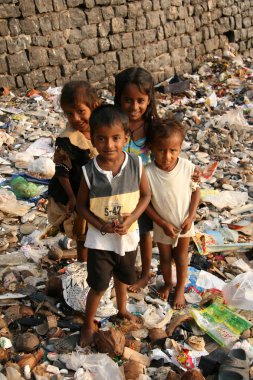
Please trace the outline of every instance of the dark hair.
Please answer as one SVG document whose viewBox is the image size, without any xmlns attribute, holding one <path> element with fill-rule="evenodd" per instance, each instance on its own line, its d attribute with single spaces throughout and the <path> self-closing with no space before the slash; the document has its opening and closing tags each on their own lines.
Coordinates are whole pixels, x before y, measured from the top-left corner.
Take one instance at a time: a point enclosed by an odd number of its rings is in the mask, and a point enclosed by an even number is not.
<svg viewBox="0 0 253 380">
<path fill-rule="evenodd" d="M 116 123 L 120 123 L 121 124 L 123 128 L 125 133 L 128 134 L 129 132 L 129 122 L 128 115 L 122 110 L 118 107 L 113 105 L 108 104 L 104 104 L 96 108 L 92 113 L 89 121 L 90 127 L 90 131 L 91 137 L 93 137 L 96 129 L 97 128 L 104 126 L 113 127 Z"/>
<path fill-rule="evenodd" d="M 73 106 L 79 102 L 83 102 L 86 106 L 92 110 L 96 107 L 97 104 L 99 104 L 99 99 L 95 89 L 87 82 L 82 80 L 78 81 L 71 81 L 67 83 L 63 86 L 60 98 L 60 106 L 63 108 L 64 105 L 69 105 Z"/>
<path fill-rule="evenodd" d="M 132 67 L 124 70 L 117 74 L 115 78 L 115 97 L 114 101 L 116 106 L 121 106 L 121 97 L 124 90 L 126 86 L 130 84 L 134 84 L 138 87 L 140 91 L 148 96 L 150 101 L 148 105 L 144 115 L 145 121 L 145 126 L 152 124 L 152 121 L 158 117 L 155 101 L 154 85 L 154 81 L 152 75 L 145 69 L 141 67 Z"/>
<path fill-rule="evenodd" d="M 186 127 L 181 123 L 174 118 L 165 118 L 167 119 L 163 119 L 155 120 L 152 125 L 148 130 L 147 137 L 147 144 L 151 144 L 157 138 L 166 138 L 170 137 L 175 134 L 181 135 L 182 143 L 185 138 L 186 132 Z"/>
</svg>

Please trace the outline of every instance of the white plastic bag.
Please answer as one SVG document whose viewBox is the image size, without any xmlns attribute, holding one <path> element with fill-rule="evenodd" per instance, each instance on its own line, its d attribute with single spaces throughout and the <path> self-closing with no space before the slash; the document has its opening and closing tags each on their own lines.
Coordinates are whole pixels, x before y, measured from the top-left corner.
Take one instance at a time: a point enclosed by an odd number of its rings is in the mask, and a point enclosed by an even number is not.
<svg viewBox="0 0 253 380">
<path fill-rule="evenodd" d="M 45 157 L 41 157 L 31 162 L 28 167 L 28 171 L 34 173 L 42 175 L 46 178 L 52 178 L 55 173 L 55 165 L 51 158 Z"/>
<path fill-rule="evenodd" d="M 240 309 L 249 310 L 253 310 L 253 271 L 251 270 L 237 276 L 229 283 L 224 286 L 222 290 L 223 292 L 224 298 L 228 306 L 234 307 Z"/>
</svg>

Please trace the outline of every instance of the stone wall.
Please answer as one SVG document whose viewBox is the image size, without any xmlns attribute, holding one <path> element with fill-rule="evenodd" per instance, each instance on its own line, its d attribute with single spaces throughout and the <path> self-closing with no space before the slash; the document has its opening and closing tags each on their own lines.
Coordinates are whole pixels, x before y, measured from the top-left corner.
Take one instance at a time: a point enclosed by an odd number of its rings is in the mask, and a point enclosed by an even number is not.
<svg viewBox="0 0 253 380">
<path fill-rule="evenodd" d="M 246 57 L 253 57 L 253 0 L 146 0 L 138 1 L 116 0 L 0 0 L 0 86 L 23 89 L 37 87 L 47 82 L 50 86 L 60 85 L 71 79 L 82 78 L 88 80 L 99 87 L 105 87 L 112 83 L 114 74 L 128 66 L 141 65 L 152 72 L 157 83 L 176 73 L 191 72 L 208 53 L 221 54 L 228 41 L 232 43 L 233 47 Z"/>
</svg>

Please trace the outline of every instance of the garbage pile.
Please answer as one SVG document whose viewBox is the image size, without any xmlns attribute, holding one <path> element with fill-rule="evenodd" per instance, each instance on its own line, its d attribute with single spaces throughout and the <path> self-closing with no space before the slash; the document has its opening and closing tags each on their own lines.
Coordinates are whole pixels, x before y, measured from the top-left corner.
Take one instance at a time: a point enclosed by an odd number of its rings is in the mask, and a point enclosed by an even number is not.
<svg viewBox="0 0 253 380">
<path fill-rule="evenodd" d="M 48 183 L 54 172 L 53 154 L 55 138 L 66 125 L 58 103 L 61 88 L 50 88 L 45 91 L 33 90 L 23 95 L 15 95 L 5 90 L 0 98 L 0 222 L 0 380 L 34 378 L 38 380 L 55 379 L 100 380 L 143 379 L 202 379 L 218 373 L 221 380 L 231 376 L 243 380 L 253 376 L 253 266 L 253 69 L 250 62 L 227 52 L 226 57 L 211 57 L 194 74 L 171 78 L 155 87 L 159 113 L 162 117 L 171 113 L 189 127 L 182 155 L 200 167 L 201 179 L 201 201 L 196 222 L 196 235 L 190 247 L 188 278 L 185 290 L 187 306 L 184 310 L 172 310 L 169 304 L 158 297 L 157 289 L 162 282 L 157 247 L 153 249 L 152 276 L 147 287 L 140 292 L 128 294 L 128 310 L 141 318 L 141 323 L 117 320 L 113 282 L 100 302 L 96 318 L 97 332 L 94 347 L 78 347 L 88 289 L 86 264 L 77 262 L 74 242 L 67 240 L 59 231 L 48 224 L 46 213 Z M 113 102 L 113 95 L 104 89 L 100 96 L 107 102 Z M 140 263 L 137 259 L 137 271 Z"/>
</svg>

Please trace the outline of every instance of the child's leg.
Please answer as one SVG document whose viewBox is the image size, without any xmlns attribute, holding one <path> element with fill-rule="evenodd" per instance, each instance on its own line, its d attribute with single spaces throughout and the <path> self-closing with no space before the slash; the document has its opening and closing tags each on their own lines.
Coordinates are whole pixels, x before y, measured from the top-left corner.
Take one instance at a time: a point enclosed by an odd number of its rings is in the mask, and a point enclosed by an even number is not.
<svg viewBox="0 0 253 380">
<path fill-rule="evenodd" d="M 74 223 L 73 230 L 73 234 L 76 236 L 77 240 L 77 260 L 80 262 L 86 262 L 87 260 L 88 249 L 84 246 L 85 239 L 86 233 L 86 223 L 84 219 L 78 214 L 77 215 Z"/>
<path fill-rule="evenodd" d="M 121 282 L 114 276 L 114 282 L 116 294 L 117 303 L 118 311 L 119 309 L 118 316 L 119 318 L 131 320 L 134 322 L 138 323 L 139 322 L 139 318 L 127 311 L 126 307 L 127 293 L 127 289 L 128 285 Z"/>
<path fill-rule="evenodd" d="M 171 290 L 172 288 L 172 247 L 173 246 L 160 243 L 157 243 L 158 249 L 159 249 L 160 261 L 161 272 L 162 272 L 165 284 L 164 286 L 159 289 L 159 293 L 162 299 L 163 299 L 167 301 Z"/>
<path fill-rule="evenodd" d="M 80 262 L 86 262 L 87 260 L 88 249 L 85 247 L 84 246 L 84 241 L 77 240 L 77 260 Z"/>
<path fill-rule="evenodd" d="M 142 288 L 144 288 L 147 284 L 148 283 L 150 274 L 149 273 L 151 264 L 152 254 L 152 240 L 150 232 L 146 232 L 140 235 L 140 249 L 141 255 L 142 269 L 141 276 L 134 285 L 129 286 L 128 288 L 130 291 L 137 292 Z"/>
<path fill-rule="evenodd" d="M 180 309 L 184 307 L 185 306 L 185 302 L 184 291 L 186 279 L 187 279 L 188 261 L 187 256 L 188 258 L 188 250 L 190 239 L 189 237 L 184 237 L 186 238 L 180 237 L 182 238 L 179 238 L 177 247 L 174 248 L 172 253 L 176 266 L 177 282 L 173 304 L 173 308 L 176 309 Z"/>
<path fill-rule="evenodd" d="M 81 330 L 80 345 L 82 347 L 84 347 L 92 342 L 95 331 L 94 318 L 96 314 L 97 308 L 102 297 L 104 293 L 104 291 L 99 292 L 95 291 L 91 288 L 88 294 L 86 302 L 85 321 Z"/>
</svg>

